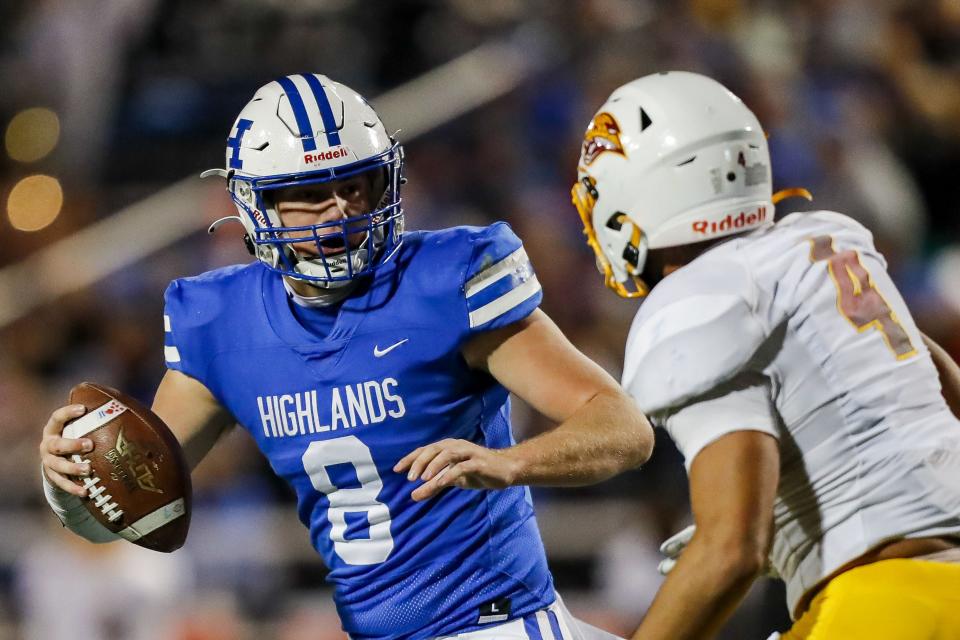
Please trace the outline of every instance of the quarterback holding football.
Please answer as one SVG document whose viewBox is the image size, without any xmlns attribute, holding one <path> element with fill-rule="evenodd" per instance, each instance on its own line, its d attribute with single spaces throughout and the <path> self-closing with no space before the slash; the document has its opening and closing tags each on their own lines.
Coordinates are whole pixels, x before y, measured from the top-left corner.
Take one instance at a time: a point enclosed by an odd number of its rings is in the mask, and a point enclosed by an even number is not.
<svg viewBox="0 0 960 640">
<path fill-rule="evenodd" d="M 714 80 L 692 73 L 672 72 L 646 76 L 618 88 L 598 110 L 585 135 L 573 197 L 607 285 L 624 297 L 644 297 L 626 343 L 623 385 L 657 426 L 665 428 L 686 458 L 696 531 L 680 554 L 681 542 L 668 551 L 679 556 L 634 638 L 671 640 L 704 639 L 715 634 L 769 561 L 786 585 L 787 603 L 795 623 L 784 639 L 943 639 L 960 637 L 960 376 L 955 362 L 918 330 L 867 230 L 849 217 L 828 210 L 792 214 L 774 223 L 774 206 L 786 193 L 773 194 L 767 141 L 756 116 L 732 93 Z"/>
<path fill-rule="evenodd" d="M 205 173 L 224 177 L 255 261 L 172 282 L 165 295 L 166 371 L 151 408 L 175 433 L 192 468 L 236 422 L 249 432 L 273 468 L 296 492 L 299 516 L 327 566 L 343 628 L 352 638 L 580 638 L 591 631 L 569 616 L 554 590 L 526 484 L 591 484 L 643 463 L 652 452 L 652 430 L 633 402 L 605 372 L 575 349 L 540 309 L 541 288 L 521 242 L 506 224 L 407 233 L 400 195 L 404 154 L 371 106 L 355 91 L 320 74 L 284 76 L 261 87 L 236 118 L 227 140 L 226 168 Z M 72 478 L 83 478 L 90 470 L 67 456 L 89 452 L 89 440 L 62 437 L 63 424 L 84 411 L 66 406 L 53 413 L 40 443 L 48 498 L 67 526 L 95 541 L 116 538 L 78 504 L 87 494 Z M 517 445 L 510 428 L 508 392 L 513 392 L 560 426 Z"/>
</svg>

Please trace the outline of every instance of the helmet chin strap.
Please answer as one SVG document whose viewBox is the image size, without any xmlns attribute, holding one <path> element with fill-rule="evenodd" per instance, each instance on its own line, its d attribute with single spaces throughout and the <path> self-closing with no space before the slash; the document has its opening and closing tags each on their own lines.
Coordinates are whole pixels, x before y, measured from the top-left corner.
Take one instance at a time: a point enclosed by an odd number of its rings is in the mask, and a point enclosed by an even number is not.
<svg viewBox="0 0 960 640">
<path fill-rule="evenodd" d="M 287 247 L 288 255 L 296 270 L 302 265 L 309 267 L 314 267 L 321 273 L 311 273 L 312 269 L 308 271 L 305 269 L 299 272 L 309 276 L 323 277 L 327 275 L 327 266 L 322 258 L 317 257 L 305 258 L 298 255 L 295 250 Z M 310 280 L 303 277 L 303 281 L 319 289 L 339 289 L 349 284 L 355 280 L 318 281 Z M 349 258 L 352 263 L 352 270 L 355 272 L 360 270 L 364 264 L 366 249 L 357 249 L 349 252 Z M 299 279 L 292 274 L 287 277 Z M 343 256 L 335 256 L 340 259 Z M 331 274 L 335 271 L 331 268 Z"/>
<path fill-rule="evenodd" d="M 323 288 L 314 283 L 302 280 L 298 280 L 289 276 L 282 276 L 283 284 L 288 294 L 295 303 L 301 306 L 310 308 L 325 307 L 338 303 L 345 299 L 353 290 L 358 281 L 352 280 L 337 288 Z M 296 291 L 294 281 L 308 284 L 316 289 L 316 295 L 305 295 Z"/>
</svg>

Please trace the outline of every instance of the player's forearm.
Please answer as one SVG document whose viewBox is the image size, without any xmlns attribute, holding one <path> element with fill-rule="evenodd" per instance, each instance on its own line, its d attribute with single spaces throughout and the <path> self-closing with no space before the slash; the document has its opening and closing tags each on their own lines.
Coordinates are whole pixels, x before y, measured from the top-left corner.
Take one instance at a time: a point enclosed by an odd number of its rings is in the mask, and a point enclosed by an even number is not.
<svg viewBox="0 0 960 640">
<path fill-rule="evenodd" d="M 695 538 L 684 552 L 659 591 L 654 602 L 632 639 L 637 640 L 702 640 L 712 637 L 722 626 L 739 604 L 760 572 L 763 564 L 761 552 L 735 546 L 724 548 L 712 548 Z"/>
<path fill-rule="evenodd" d="M 513 484 L 565 486 L 578 486 L 596 483 L 644 463 L 650 458 L 653 446 L 653 432 L 647 420 L 627 395 L 617 391 L 603 391 L 593 397 L 556 428 L 503 451 L 517 466 L 517 476 Z"/>
<path fill-rule="evenodd" d="M 201 383 L 177 371 L 168 370 L 157 389 L 152 409 L 172 431 L 180 444 L 190 469 L 193 470 L 212 448 L 216 442 L 234 423 L 233 418 Z"/>
<path fill-rule="evenodd" d="M 939 375 L 943 396 L 954 415 L 960 418 L 960 367 L 946 351 L 938 344 L 927 336 L 923 335 L 924 342 L 928 348 Z"/>
</svg>

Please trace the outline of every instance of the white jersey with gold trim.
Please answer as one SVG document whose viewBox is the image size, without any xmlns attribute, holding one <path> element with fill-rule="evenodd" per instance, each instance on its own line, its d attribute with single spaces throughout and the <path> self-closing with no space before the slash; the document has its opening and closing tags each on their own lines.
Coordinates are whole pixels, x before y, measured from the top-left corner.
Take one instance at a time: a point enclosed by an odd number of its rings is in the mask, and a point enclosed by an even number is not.
<svg viewBox="0 0 960 640">
<path fill-rule="evenodd" d="M 960 535 L 960 426 L 942 397 L 937 371 L 906 306 L 886 271 L 886 264 L 865 227 L 840 214 L 824 211 L 789 215 L 776 224 L 720 244 L 662 281 L 642 305 L 628 336 L 623 384 L 657 425 L 666 428 L 690 464 L 701 449 L 728 432 L 757 429 L 778 438 L 781 457 L 781 477 L 775 504 L 775 536 L 770 559 L 786 583 L 791 613 L 804 593 L 841 566 L 891 538 Z"/>
</svg>

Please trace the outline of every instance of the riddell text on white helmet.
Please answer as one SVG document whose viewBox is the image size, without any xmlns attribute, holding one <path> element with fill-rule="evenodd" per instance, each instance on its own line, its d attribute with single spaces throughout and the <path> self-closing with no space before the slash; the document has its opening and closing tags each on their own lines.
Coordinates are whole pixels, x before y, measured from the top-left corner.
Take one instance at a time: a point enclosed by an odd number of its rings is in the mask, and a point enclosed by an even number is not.
<svg viewBox="0 0 960 640">
<path fill-rule="evenodd" d="M 309 163 L 313 163 L 347 157 L 348 153 L 347 149 L 341 146 L 333 149 L 312 153 L 308 153 L 304 155 L 304 162 Z"/>
<path fill-rule="evenodd" d="M 728 214 L 722 221 L 718 221 L 699 220 L 692 222 L 692 230 L 696 233 L 706 236 L 718 234 L 727 233 L 733 230 L 749 228 L 754 225 L 765 221 L 767 217 L 767 208 L 764 204 L 751 211 L 741 211 L 738 215 Z"/>
</svg>

